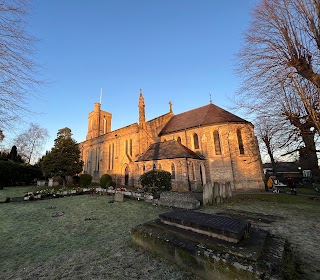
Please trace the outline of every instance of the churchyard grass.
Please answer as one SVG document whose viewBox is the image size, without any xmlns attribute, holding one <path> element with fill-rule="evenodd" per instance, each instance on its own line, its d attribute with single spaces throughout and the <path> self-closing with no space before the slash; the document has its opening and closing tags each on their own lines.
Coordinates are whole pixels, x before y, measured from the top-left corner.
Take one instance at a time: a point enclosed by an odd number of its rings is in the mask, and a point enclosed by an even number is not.
<svg viewBox="0 0 320 280">
<path fill-rule="evenodd" d="M 276 235 L 281 236 L 289 241 L 295 253 L 294 254 L 297 258 L 300 269 L 304 274 L 302 279 L 307 280 L 319 279 L 320 271 L 319 267 L 320 257 L 320 220 L 319 216 L 320 210 L 320 201 L 319 197 L 315 200 L 313 196 L 308 195 L 298 195 L 270 193 L 262 193 L 256 194 L 240 194 L 235 196 L 221 205 L 214 207 L 206 207 L 202 210 L 208 213 L 222 212 L 231 214 L 240 218 L 244 218 L 251 221 L 252 226 L 267 230 Z"/>
<path fill-rule="evenodd" d="M 141 249 L 131 245 L 130 229 L 143 222 L 154 219 L 161 213 L 168 211 L 168 208 L 156 207 L 149 203 L 129 199 L 122 203 L 110 203 L 113 197 L 105 195 L 82 195 L 62 198 L 34 201 L 12 203 L 0 203 L 0 219 L 1 223 L 0 232 L 0 271 L 1 279 L 192 279 L 192 274 L 181 271 L 177 266 L 167 263 L 146 253 Z M 18 191 L 25 190 L 20 195 L 24 194 L 30 188 L 7 188 L 4 196 L 0 190 L 2 197 L 6 197 L 9 192 L 13 196 L 18 196 Z M 64 212 L 63 216 L 53 218 L 52 214 L 59 211 Z"/>
<path fill-rule="evenodd" d="M 18 186 L 16 187 L 6 187 L 2 190 L 0 190 L 0 202 L 4 201 L 7 197 L 13 198 L 12 197 L 24 196 L 25 193 L 35 191 L 37 187 L 35 186 L 27 186 L 22 187 Z"/>
<path fill-rule="evenodd" d="M 34 201 L 10 203 L 0 203 L 0 220 L 0 271 L 1 279 L 194 279 L 192 275 L 169 263 L 131 244 L 130 230 L 137 225 L 156 218 L 160 213 L 169 212 L 170 208 L 154 206 L 150 203 L 129 199 L 122 203 L 111 203 L 112 195 L 89 195 L 71 196 L 62 198 Z M 260 193 L 262 194 L 238 194 L 224 204 L 206 207 L 199 210 L 211 213 L 222 211 L 237 213 L 244 211 L 255 213 L 259 216 L 272 215 L 273 222 L 269 224 L 254 221 L 252 225 L 268 230 L 289 240 L 302 259 L 302 264 L 307 263 L 303 270 L 306 274 L 304 279 L 315 279 L 320 272 L 318 268 L 320 257 L 319 218 L 320 203 L 303 196 L 298 196 L 283 194 Z M 36 187 L 13 187 L 0 191 L 0 201 L 4 201 L 6 197 L 22 196 L 29 191 L 34 191 Z M 63 212 L 64 216 L 54 217 L 52 215 L 59 211 Z"/>
</svg>

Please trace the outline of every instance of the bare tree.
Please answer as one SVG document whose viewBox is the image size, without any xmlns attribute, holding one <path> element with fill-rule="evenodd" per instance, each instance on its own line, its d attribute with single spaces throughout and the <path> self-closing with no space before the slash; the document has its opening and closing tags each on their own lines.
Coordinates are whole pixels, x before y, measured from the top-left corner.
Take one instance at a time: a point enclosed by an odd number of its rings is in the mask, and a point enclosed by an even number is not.
<svg viewBox="0 0 320 280">
<path fill-rule="evenodd" d="M 14 139 L 14 143 L 19 151 L 19 153 L 27 163 L 35 162 L 38 158 L 40 156 L 45 144 L 48 137 L 48 133 L 47 129 L 43 128 L 36 124 L 31 123 L 30 127 L 25 131 L 19 135 Z"/>
<path fill-rule="evenodd" d="M 2 130 L 0 130 L 0 142 L 4 140 L 3 139 L 5 138 L 5 135 L 4 135 Z"/>
<path fill-rule="evenodd" d="M 26 22 L 27 12 L 29 8 L 28 0 L 0 0 L 0 129 L 12 126 L 12 123 L 29 112 L 27 104 L 28 98 L 36 89 L 42 82 L 36 78 L 37 71 L 39 67 L 34 61 L 34 47 L 35 39 L 26 31 Z"/>
<path fill-rule="evenodd" d="M 280 149 L 281 149 L 282 144 L 280 144 L 281 135 L 281 131 L 278 127 L 274 125 L 274 123 L 270 118 L 264 117 L 258 117 L 254 123 L 255 127 L 256 134 L 260 142 L 264 144 L 264 148 L 261 150 L 265 150 L 268 155 L 270 159 L 274 175 L 276 172 L 276 152 Z"/>
<path fill-rule="evenodd" d="M 290 137 L 298 142 L 303 139 L 304 146 L 299 146 L 294 149 L 290 146 L 292 152 L 301 149 L 308 152 L 312 169 L 316 176 L 319 172 L 318 163 L 314 140 L 315 132 L 320 132 L 319 104 L 320 92 L 320 69 L 319 65 L 320 57 L 320 1 L 316 0 L 264 0 L 253 10 L 253 19 L 249 28 L 245 35 L 245 44 L 239 54 L 239 70 L 244 79 L 243 85 L 238 103 L 261 116 L 281 116 L 289 122 L 294 128 Z"/>
<path fill-rule="evenodd" d="M 251 91 L 255 95 L 262 95 L 266 98 L 266 92 L 277 90 L 280 87 L 299 86 L 301 81 L 305 80 L 301 86 L 304 88 L 309 83 L 308 90 L 297 90 L 296 93 L 304 104 L 306 109 L 310 116 L 315 128 L 320 131 L 319 105 L 320 79 L 320 69 L 319 65 L 320 55 L 320 2 L 317 0 L 262 0 L 253 12 L 253 19 L 249 28 L 245 35 L 245 45 L 241 51 L 239 57 L 240 66 L 239 69 L 245 77 L 243 90 Z M 298 84 L 293 84 L 293 82 L 298 82 Z"/>
</svg>

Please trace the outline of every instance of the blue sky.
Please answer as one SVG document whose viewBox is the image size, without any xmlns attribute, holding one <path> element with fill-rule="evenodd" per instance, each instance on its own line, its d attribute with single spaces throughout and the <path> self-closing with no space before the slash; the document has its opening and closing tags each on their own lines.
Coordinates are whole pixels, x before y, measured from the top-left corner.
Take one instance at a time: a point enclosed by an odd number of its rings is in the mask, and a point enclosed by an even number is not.
<svg viewBox="0 0 320 280">
<path fill-rule="evenodd" d="M 76 141 L 80 142 L 86 139 L 87 127 L 87 116 L 93 109 L 94 102 L 99 102 L 101 87 L 103 92 L 101 109 L 113 113 L 112 126 L 113 130 L 138 121 L 138 101 L 140 87 L 143 92 L 146 105 L 146 118 L 151 119 L 169 111 L 168 101 L 173 102 L 173 111 L 177 114 L 209 103 L 211 93 L 214 104 L 226 109 L 232 106 L 229 97 L 235 93 L 240 85 L 240 80 L 236 75 L 234 70 L 236 62 L 235 53 L 241 48 L 242 36 L 250 21 L 250 11 L 259 0 L 100 0 L 34 0 L 29 19 L 29 32 L 38 39 L 36 61 L 42 65 L 41 78 L 48 82 L 29 103 L 31 109 L 38 112 L 29 120 L 48 129 L 50 137 L 45 149 L 51 149 L 58 129 L 65 127 L 70 128 Z"/>
</svg>

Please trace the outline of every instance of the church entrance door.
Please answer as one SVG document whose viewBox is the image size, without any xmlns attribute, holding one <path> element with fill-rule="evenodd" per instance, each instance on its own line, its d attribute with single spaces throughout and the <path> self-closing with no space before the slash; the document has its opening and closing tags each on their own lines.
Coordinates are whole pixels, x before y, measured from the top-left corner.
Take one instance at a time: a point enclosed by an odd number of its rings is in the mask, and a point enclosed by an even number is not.
<svg viewBox="0 0 320 280">
<path fill-rule="evenodd" d="M 130 167 L 126 166 L 125 171 L 125 185 L 127 186 L 129 183 L 129 168 Z"/>
</svg>

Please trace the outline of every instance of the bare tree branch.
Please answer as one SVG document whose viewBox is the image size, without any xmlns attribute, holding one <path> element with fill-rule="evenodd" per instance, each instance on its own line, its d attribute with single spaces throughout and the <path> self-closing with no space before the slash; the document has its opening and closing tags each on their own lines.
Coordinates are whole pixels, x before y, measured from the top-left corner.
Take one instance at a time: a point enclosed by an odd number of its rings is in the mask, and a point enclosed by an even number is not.
<svg viewBox="0 0 320 280">
<path fill-rule="evenodd" d="M 274 116 L 281 117 L 295 128 L 291 131 L 297 136 L 290 138 L 296 140 L 297 145 L 302 139 L 303 145 L 294 147 L 294 142 L 288 142 L 289 151 L 303 149 L 310 159 L 311 167 L 315 173 L 319 172 L 314 136 L 316 132 L 320 133 L 320 110 L 319 106 L 320 94 L 320 2 L 315 0 L 263 0 L 253 11 L 251 25 L 245 35 L 245 44 L 238 56 L 238 70 L 242 77 L 244 82 L 237 101 L 240 106 L 259 116 L 270 116 L 274 120 Z"/>
<path fill-rule="evenodd" d="M 27 104 L 29 96 L 33 94 L 42 82 L 36 78 L 39 67 L 34 60 L 35 48 L 34 50 L 35 39 L 27 32 L 25 19 L 26 19 L 29 6 L 28 0 L 0 0 L 0 129 L 7 128 L 11 126 L 13 122 L 19 119 L 30 111 Z"/>
<path fill-rule="evenodd" d="M 25 161 L 29 163 L 33 163 L 37 161 L 39 157 L 40 156 L 45 144 L 48 137 L 48 133 L 47 129 L 43 128 L 36 124 L 31 123 L 30 127 L 27 130 L 20 134 L 15 138 L 13 142 L 19 151 L 19 153 Z"/>
</svg>

